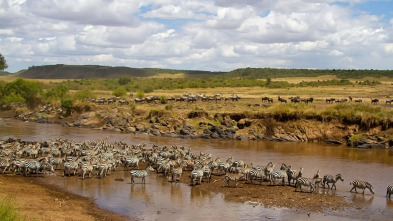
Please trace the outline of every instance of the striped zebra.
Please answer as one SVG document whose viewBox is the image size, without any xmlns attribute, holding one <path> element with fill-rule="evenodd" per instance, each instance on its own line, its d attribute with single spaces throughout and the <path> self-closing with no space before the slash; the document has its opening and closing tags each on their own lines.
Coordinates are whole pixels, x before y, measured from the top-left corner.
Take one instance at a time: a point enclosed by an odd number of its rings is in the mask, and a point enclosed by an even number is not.
<svg viewBox="0 0 393 221">
<path fill-rule="evenodd" d="M 321 184 L 323 187 L 324 188 L 325 188 L 325 184 L 327 184 L 328 188 L 333 189 L 333 186 L 336 191 L 336 182 L 339 180 L 344 181 L 343 177 L 342 179 L 342 174 L 337 174 L 334 178 L 332 175 L 328 174 L 326 174 L 325 176 L 324 174 L 323 180 Z M 332 183 L 332 185 L 330 188 L 329 183 Z"/>
<path fill-rule="evenodd" d="M 211 169 L 210 167 L 206 165 L 206 166 L 203 167 L 203 176 L 206 177 L 207 182 L 210 183 L 211 177 L 211 173 L 212 175 Z"/>
<path fill-rule="evenodd" d="M 296 171 L 296 170 L 289 168 L 287 169 L 288 183 L 291 187 L 291 181 L 294 186 L 296 186 L 297 178 L 298 180 L 301 176 L 302 177 L 303 172 L 303 168 L 300 168 L 299 172 Z"/>
<path fill-rule="evenodd" d="M 246 174 L 241 173 L 237 173 L 235 174 L 229 174 L 225 175 L 224 179 L 226 183 L 226 186 L 229 187 L 230 187 L 230 181 L 234 181 L 235 183 L 236 184 L 232 187 L 236 188 L 238 185 L 240 181 L 245 179 Z"/>
<path fill-rule="evenodd" d="M 75 175 L 77 171 L 78 167 L 78 162 L 76 161 L 68 161 L 64 163 L 64 167 L 63 172 L 64 170 L 64 176 L 69 175 L 67 176 Z"/>
<path fill-rule="evenodd" d="M 194 168 L 191 172 L 190 176 L 191 180 L 191 185 L 201 184 L 204 173 L 204 169 L 202 168 Z"/>
<path fill-rule="evenodd" d="M 128 167 L 135 167 L 139 168 L 139 163 L 141 160 L 142 159 L 136 156 L 126 156 L 124 160 L 124 169 L 126 169 Z M 143 162 L 144 162 L 143 158 L 142 161 Z"/>
<path fill-rule="evenodd" d="M 5 173 L 8 169 L 9 171 L 10 165 L 11 167 L 10 159 L 6 157 L 4 157 L 0 159 L 0 169 L 3 169 L 3 173 Z"/>
<path fill-rule="evenodd" d="M 60 166 L 61 167 L 63 162 L 63 158 L 61 157 L 49 157 L 49 163 L 55 166 L 55 170 L 56 169 Z"/>
<path fill-rule="evenodd" d="M 171 178 L 171 182 L 175 182 L 180 181 L 183 170 L 183 167 L 181 166 L 177 167 L 172 168 L 171 172 L 170 170 Z"/>
<path fill-rule="evenodd" d="M 284 170 L 280 170 L 278 171 L 274 171 L 271 175 L 270 180 L 270 184 L 271 186 L 273 182 L 275 185 L 275 181 L 278 180 L 282 180 L 282 185 L 285 186 L 285 179 L 287 179 L 288 175 L 287 177 L 287 172 Z"/>
<path fill-rule="evenodd" d="M 130 171 L 131 177 L 131 183 L 135 183 L 134 178 L 134 177 L 141 178 L 142 178 L 142 183 L 145 184 L 145 179 L 147 175 L 148 175 L 150 171 L 154 171 L 154 167 L 153 169 L 150 165 L 148 166 L 147 166 L 145 170 L 132 170 Z"/>
<path fill-rule="evenodd" d="M 248 178 L 251 184 L 253 184 L 253 180 L 258 180 L 261 186 L 265 178 L 266 178 L 264 168 L 262 167 L 252 167 L 248 173 Z"/>
<path fill-rule="evenodd" d="M 93 168 L 94 169 L 92 164 L 89 162 L 80 162 L 79 165 L 82 175 L 82 179 L 84 180 L 85 179 L 85 175 L 88 174 L 90 179 L 93 172 Z"/>
<path fill-rule="evenodd" d="M 26 176 L 30 173 L 32 172 L 37 173 L 41 170 L 41 162 L 34 160 L 28 160 L 24 162 L 24 176 Z"/>
<path fill-rule="evenodd" d="M 355 180 L 349 185 L 353 185 L 352 189 L 350 191 L 351 193 L 354 188 L 356 193 L 357 193 L 357 188 L 362 189 L 363 191 L 362 193 L 363 195 L 366 188 L 369 189 L 372 194 L 374 194 L 373 187 L 371 184 L 365 181 L 359 180 Z"/>
<path fill-rule="evenodd" d="M 298 187 L 300 187 L 300 191 L 303 192 L 303 191 L 302 187 L 305 186 L 309 186 L 310 188 L 309 192 L 311 193 L 315 191 L 315 183 L 316 179 L 309 178 L 303 177 L 301 177 L 297 179 L 297 182 L 295 188 L 295 192 L 297 191 Z"/>
<path fill-rule="evenodd" d="M 390 198 L 393 192 L 393 185 L 389 185 L 387 188 L 387 192 L 386 197 L 389 197 Z"/>
</svg>

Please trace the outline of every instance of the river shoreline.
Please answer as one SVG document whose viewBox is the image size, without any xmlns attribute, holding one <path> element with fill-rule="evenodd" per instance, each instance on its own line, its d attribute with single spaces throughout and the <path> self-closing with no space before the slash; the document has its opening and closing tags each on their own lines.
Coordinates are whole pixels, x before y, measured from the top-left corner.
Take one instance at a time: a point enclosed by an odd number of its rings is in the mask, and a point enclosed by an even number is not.
<svg viewBox="0 0 393 221">
<path fill-rule="evenodd" d="M 366 129 L 360 125 L 356 124 L 345 124 L 336 120 L 326 121 L 322 121 L 315 119 L 304 119 L 281 121 L 270 116 L 260 116 L 257 118 L 248 118 L 239 114 L 227 114 L 217 115 L 212 119 L 206 116 L 183 116 L 179 113 L 177 118 L 170 116 L 161 115 L 153 116 L 146 117 L 146 113 L 142 114 L 138 117 L 126 115 L 128 108 L 118 107 L 116 106 L 111 109 L 105 111 L 100 107 L 95 106 L 96 110 L 93 111 L 75 112 L 71 115 L 66 117 L 60 114 L 52 112 L 45 112 L 45 108 L 38 111 L 30 111 L 26 113 L 19 113 L 16 111 L 0 111 L 0 117 L 12 118 L 23 121 L 42 123 L 60 124 L 67 127 L 78 127 L 109 131 L 118 133 L 133 134 L 146 134 L 154 136 L 162 136 L 172 138 L 194 139 L 198 138 L 207 139 L 238 140 L 244 141 L 251 140 L 286 142 L 303 142 L 324 143 L 336 145 L 344 144 L 348 146 L 365 149 L 374 148 L 379 148 L 384 149 L 393 148 L 393 139 L 391 135 L 393 129 L 385 129 L 381 126 L 377 126 Z M 213 124 L 212 120 L 219 121 L 219 124 Z"/>
</svg>

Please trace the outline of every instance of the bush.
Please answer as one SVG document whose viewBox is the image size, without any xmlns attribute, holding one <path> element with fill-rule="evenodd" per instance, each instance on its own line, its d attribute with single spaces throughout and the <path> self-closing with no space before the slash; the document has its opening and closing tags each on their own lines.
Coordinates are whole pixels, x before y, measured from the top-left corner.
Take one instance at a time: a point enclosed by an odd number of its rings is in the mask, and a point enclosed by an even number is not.
<svg viewBox="0 0 393 221">
<path fill-rule="evenodd" d="M 75 99 L 76 100 L 85 101 L 90 98 L 95 98 L 95 97 L 91 90 L 85 89 L 82 90 L 77 92 L 76 92 L 74 97 Z"/>
<path fill-rule="evenodd" d="M 160 102 L 162 103 L 160 104 L 166 104 L 167 102 L 167 98 L 165 96 L 161 96 Z"/>
<path fill-rule="evenodd" d="M 118 81 L 119 84 L 121 85 L 125 85 L 129 83 L 130 81 L 131 83 L 131 78 L 127 77 L 120 77 Z"/>
<path fill-rule="evenodd" d="M 62 100 L 61 103 L 61 108 L 66 110 L 66 114 L 67 116 L 71 115 L 71 111 L 73 107 L 73 101 L 70 99 L 65 99 L 67 100 Z"/>
<path fill-rule="evenodd" d="M 114 90 L 112 94 L 117 97 L 121 97 L 126 95 L 127 93 L 127 91 L 123 88 L 118 88 Z"/>
<path fill-rule="evenodd" d="M 136 96 L 138 98 L 144 98 L 145 96 L 144 92 L 142 91 L 137 91 Z"/>
</svg>

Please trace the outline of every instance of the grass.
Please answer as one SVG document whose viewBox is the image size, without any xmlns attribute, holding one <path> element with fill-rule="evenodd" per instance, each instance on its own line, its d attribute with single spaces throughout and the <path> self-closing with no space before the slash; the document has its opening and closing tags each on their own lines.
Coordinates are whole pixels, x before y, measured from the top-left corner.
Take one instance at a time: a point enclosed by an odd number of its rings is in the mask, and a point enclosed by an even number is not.
<svg viewBox="0 0 393 221">
<path fill-rule="evenodd" d="M 12 198 L 8 196 L 9 197 L 1 198 L 0 201 L 0 220 L 5 221 L 15 221 L 24 220 L 17 210 L 16 207 L 16 206 Z"/>
</svg>

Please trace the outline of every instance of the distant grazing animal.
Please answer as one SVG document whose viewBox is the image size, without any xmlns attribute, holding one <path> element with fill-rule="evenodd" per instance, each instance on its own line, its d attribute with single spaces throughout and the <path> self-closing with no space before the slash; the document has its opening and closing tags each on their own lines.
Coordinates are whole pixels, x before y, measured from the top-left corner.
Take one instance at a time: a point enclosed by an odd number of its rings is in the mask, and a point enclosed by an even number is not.
<svg viewBox="0 0 393 221">
<path fill-rule="evenodd" d="M 391 104 L 393 101 L 393 100 L 386 100 L 386 104 Z"/>
<path fill-rule="evenodd" d="M 326 103 L 331 103 L 335 101 L 335 98 L 327 98 L 326 101 Z"/>
<path fill-rule="evenodd" d="M 372 99 L 371 102 L 371 104 L 377 104 L 379 101 L 379 99 Z"/>
<path fill-rule="evenodd" d="M 351 193 L 354 188 L 356 193 L 357 193 L 357 188 L 362 189 L 363 191 L 362 193 L 363 195 L 366 188 L 370 190 L 371 193 L 374 194 L 373 187 L 370 183 L 360 180 L 355 180 L 349 185 L 353 185 L 352 189 L 350 191 Z"/>
<path fill-rule="evenodd" d="M 261 101 L 262 99 L 262 102 L 267 101 L 269 103 L 273 103 L 273 98 L 266 97 L 262 97 Z"/>
<path fill-rule="evenodd" d="M 362 99 L 357 99 L 356 98 L 355 103 L 362 103 Z"/>
</svg>

